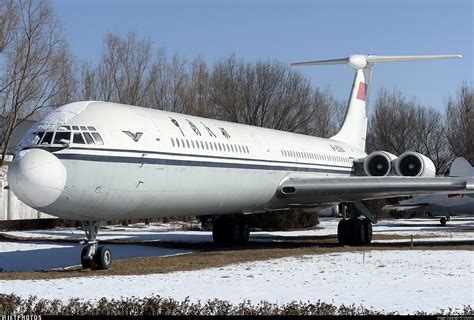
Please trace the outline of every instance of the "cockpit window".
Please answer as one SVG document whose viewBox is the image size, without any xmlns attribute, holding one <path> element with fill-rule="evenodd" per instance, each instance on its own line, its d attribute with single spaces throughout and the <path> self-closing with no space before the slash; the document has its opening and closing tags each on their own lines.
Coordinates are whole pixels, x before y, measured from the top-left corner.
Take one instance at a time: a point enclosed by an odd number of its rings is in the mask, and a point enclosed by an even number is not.
<svg viewBox="0 0 474 320">
<path fill-rule="evenodd" d="M 57 131 L 56 134 L 54 138 L 54 144 L 59 144 L 70 143 L 70 140 L 71 132 L 65 132 Z"/>
<path fill-rule="evenodd" d="M 46 133 L 44 132 L 37 132 L 36 134 L 35 132 L 34 144 L 39 144 L 39 143 L 44 135 Z"/>
<path fill-rule="evenodd" d="M 46 132 L 43 137 L 43 138 L 40 143 L 41 145 L 46 144 L 51 144 L 54 132 Z"/>
<path fill-rule="evenodd" d="M 88 128 L 88 130 L 92 131 L 96 131 L 95 127 L 91 126 L 86 127 Z"/>
<path fill-rule="evenodd" d="M 94 141 L 92 137 L 88 132 L 84 132 L 83 135 L 84 133 L 84 137 L 88 145 L 89 144 L 94 144 Z"/>
<path fill-rule="evenodd" d="M 85 141 L 81 133 L 74 133 L 73 138 L 73 143 L 78 144 L 85 144 Z"/>
<path fill-rule="evenodd" d="M 97 144 L 103 145 L 104 143 L 99 133 L 95 132 L 92 132 L 92 135 L 94 139 Z"/>
<path fill-rule="evenodd" d="M 71 127 L 69 126 L 59 126 L 57 130 L 60 131 L 70 131 L 71 129 Z"/>
<path fill-rule="evenodd" d="M 86 131 L 87 129 L 87 127 L 85 126 L 80 126 L 80 129 Z"/>
<path fill-rule="evenodd" d="M 72 129 L 75 130 L 79 130 L 79 126 L 72 126 Z"/>
</svg>

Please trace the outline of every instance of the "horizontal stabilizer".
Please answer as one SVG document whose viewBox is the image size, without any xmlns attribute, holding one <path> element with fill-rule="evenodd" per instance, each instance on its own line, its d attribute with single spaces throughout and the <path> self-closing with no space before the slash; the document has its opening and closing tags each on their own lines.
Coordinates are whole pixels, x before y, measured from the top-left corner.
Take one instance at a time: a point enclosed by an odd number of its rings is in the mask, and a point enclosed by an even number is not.
<svg viewBox="0 0 474 320">
<path fill-rule="evenodd" d="M 449 59 L 456 58 L 461 58 L 461 55 L 407 55 L 393 56 L 371 55 L 350 55 L 346 58 L 335 59 L 325 60 L 321 60 L 301 62 L 290 64 L 293 66 L 308 66 L 325 65 L 346 64 L 350 67 L 354 69 L 363 69 L 369 67 L 375 63 L 388 62 L 403 62 L 408 61 L 431 60 Z"/>
</svg>

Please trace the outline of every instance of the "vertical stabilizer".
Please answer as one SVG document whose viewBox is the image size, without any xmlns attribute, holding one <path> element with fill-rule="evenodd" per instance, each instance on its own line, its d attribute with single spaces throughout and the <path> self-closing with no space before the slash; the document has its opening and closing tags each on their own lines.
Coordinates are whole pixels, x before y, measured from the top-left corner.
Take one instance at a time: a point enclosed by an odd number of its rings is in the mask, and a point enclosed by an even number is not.
<svg viewBox="0 0 474 320">
<path fill-rule="evenodd" d="M 355 75 L 343 125 L 338 133 L 334 136 L 331 139 L 343 142 L 351 145 L 361 150 L 365 150 L 367 129 L 367 111 L 371 76 L 372 70 L 372 65 L 366 68 L 357 70 Z"/>
<path fill-rule="evenodd" d="M 450 168 L 450 176 L 463 177 L 473 177 L 474 175 L 474 168 L 465 158 L 461 157 L 455 159 Z"/>
<path fill-rule="evenodd" d="M 461 55 L 435 55 L 413 56 L 388 56 L 366 55 L 351 55 L 346 58 L 303 62 L 291 64 L 294 66 L 309 66 L 324 65 L 345 64 L 351 68 L 356 70 L 356 72 L 344 121 L 341 130 L 334 136 L 331 139 L 349 144 L 361 150 L 365 150 L 367 127 L 367 111 L 372 69 L 376 63 L 389 62 L 397 62 L 426 60 L 461 58 Z"/>
</svg>

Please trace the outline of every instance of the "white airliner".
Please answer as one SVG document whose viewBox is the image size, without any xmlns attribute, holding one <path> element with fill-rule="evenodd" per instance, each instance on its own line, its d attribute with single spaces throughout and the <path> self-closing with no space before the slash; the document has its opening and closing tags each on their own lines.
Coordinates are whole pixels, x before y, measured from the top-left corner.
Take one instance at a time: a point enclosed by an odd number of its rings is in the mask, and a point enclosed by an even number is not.
<svg viewBox="0 0 474 320">
<path fill-rule="evenodd" d="M 368 156 L 364 153 L 367 122 L 366 110 L 372 66 L 379 62 L 456 58 L 461 56 L 383 56 L 353 55 L 343 59 L 307 62 L 294 65 L 346 64 L 356 71 L 345 120 L 341 129 L 334 137 L 327 139 L 121 104 L 91 101 L 71 103 L 53 111 L 35 125 L 21 142 L 8 173 L 8 181 L 13 192 L 29 206 L 58 217 L 82 221 L 87 238 L 81 254 L 81 262 L 84 267 L 108 268 L 111 262 L 111 252 L 106 246 L 97 246 L 96 236 L 101 222 L 108 220 L 148 218 L 185 215 L 215 215 L 213 234 L 215 242 L 246 242 L 249 237 L 249 228 L 244 214 L 266 212 L 294 207 L 312 207 L 322 204 L 347 203 L 349 210 L 339 225 L 338 236 L 342 244 L 369 244 L 372 237 L 372 223 L 377 222 L 360 200 L 404 195 L 434 193 L 465 192 L 474 187 L 471 180 L 464 178 L 436 178 L 433 163 L 426 157 L 414 152 L 407 152 L 397 157 L 386 152 L 375 152 Z M 356 170 L 356 161 L 364 162 L 365 176 Z"/>
<path fill-rule="evenodd" d="M 455 194 L 431 195 L 416 196 L 411 199 L 400 201 L 399 204 L 385 206 L 383 209 L 386 210 L 426 212 L 430 212 L 433 217 L 440 217 L 440 222 L 444 227 L 452 215 L 474 215 L 474 194 L 470 194 L 454 193 Z M 474 167 L 464 158 L 457 158 L 450 167 L 450 176 L 470 177 L 474 177 Z"/>
</svg>

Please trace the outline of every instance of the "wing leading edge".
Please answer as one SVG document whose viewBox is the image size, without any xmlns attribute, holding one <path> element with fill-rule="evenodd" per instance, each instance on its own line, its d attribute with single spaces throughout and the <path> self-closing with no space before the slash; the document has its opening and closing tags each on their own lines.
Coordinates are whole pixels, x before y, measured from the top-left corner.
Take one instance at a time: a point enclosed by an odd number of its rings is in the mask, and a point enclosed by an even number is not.
<svg viewBox="0 0 474 320">
<path fill-rule="evenodd" d="M 348 178 L 288 178 L 282 181 L 278 189 L 278 196 L 282 199 L 287 199 L 287 203 L 291 205 L 311 205 L 323 202 L 349 202 L 361 200 L 425 194 L 443 194 L 453 192 L 474 192 L 474 179 L 462 177 L 436 177 L 432 178 L 416 177 L 352 177 Z"/>
</svg>

